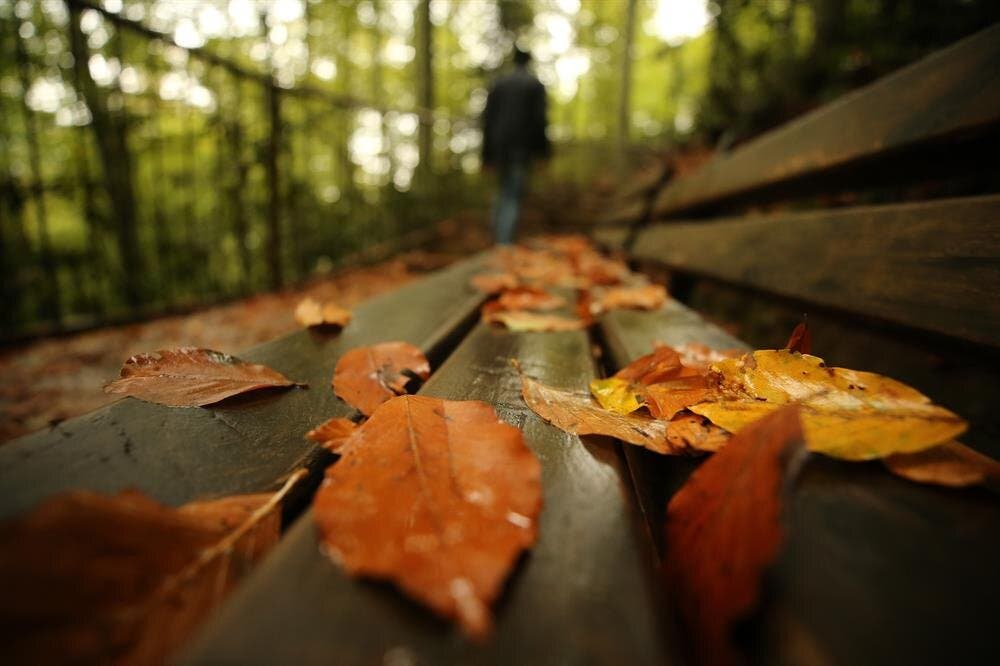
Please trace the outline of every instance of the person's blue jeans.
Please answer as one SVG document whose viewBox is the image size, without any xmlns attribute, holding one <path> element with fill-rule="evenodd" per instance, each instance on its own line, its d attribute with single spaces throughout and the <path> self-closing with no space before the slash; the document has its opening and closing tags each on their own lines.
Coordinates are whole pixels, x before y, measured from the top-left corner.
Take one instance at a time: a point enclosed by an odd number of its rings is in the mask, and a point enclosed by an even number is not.
<svg viewBox="0 0 1000 666">
<path fill-rule="evenodd" d="M 508 245 L 513 243 L 516 228 L 519 217 L 521 200 L 524 189 L 527 169 L 525 163 L 521 161 L 513 161 L 509 163 L 499 165 L 499 189 L 493 207 L 493 228 L 497 244 Z"/>
</svg>

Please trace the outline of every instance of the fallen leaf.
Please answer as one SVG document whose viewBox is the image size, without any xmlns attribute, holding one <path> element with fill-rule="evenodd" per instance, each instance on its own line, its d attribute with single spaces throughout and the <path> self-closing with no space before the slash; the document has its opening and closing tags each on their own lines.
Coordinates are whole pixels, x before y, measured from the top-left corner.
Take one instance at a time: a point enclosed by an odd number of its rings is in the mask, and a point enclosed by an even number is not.
<svg viewBox="0 0 1000 666">
<path fill-rule="evenodd" d="M 430 366 L 423 352 L 414 345 L 404 342 L 388 342 L 352 349 L 341 357 L 336 365 L 332 383 L 335 394 L 367 416 L 371 415 L 379 405 L 396 396 L 405 393 L 406 385 L 415 377 L 425 381 L 430 375 Z"/>
<path fill-rule="evenodd" d="M 692 375 L 679 377 L 643 387 L 639 391 L 644 403 L 653 417 L 661 419 L 670 419 L 681 410 L 714 397 L 716 393 L 716 388 L 713 382 L 707 377 L 703 375 Z"/>
<path fill-rule="evenodd" d="M 652 353 L 641 356 L 617 372 L 614 376 L 627 381 L 642 384 L 649 385 L 669 380 L 686 374 L 679 355 L 673 348 L 662 346 L 656 348 Z"/>
<path fill-rule="evenodd" d="M 801 322 L 794 328 L 791 336 L 784 347 L 790 351 L 797 352 L 804 354 L 811 354 L 812 350 L 811 337 L 811 333 L 806 322 Z"/>
<path fill-rule="evenodd" d="M 469 636 L 480 639 L 489 634 L 492 622 L 489 607 L 500 594 L 503 582 L 522 551 L 535 543 L 541 500 L 541 466 L 517 429 L 498 420 L 491 406 L 477 401 L 448 401 L 422 396 L 401 396 L 384 403 L 357 431 L 340 461 L 329 468 L 313 505 L 324 548 L 332 560 L 351 574 L 391 580 L 405 592 L 443 616 L 455 618 Z"/>
<path fill-rule="evenodd" d="M 602 408 L 625 415 L 640 409 L 644 405 L 632 382 L 616 377 L 601 379 L 593 379 L 590 383 L 590 392 Z"/>
<path fill-rule="evenodd" d="M 915 482 L 953 487 L 962 487 L 974 485 L 987 485 L 1000 488 L 1000 462 L 982 454 L 956 441 L 950 441 L 915 453 L 904 453 L 891 455 L 883 459 L 884 464 L 892 473 Z"/>
<path fill-rule="evenodd" d="M 500 311 L 484 314 L 484 320 L 488 323 L 496 323 L 501 324 L 509 330 L 516 332 L 544 332 L 580 330 L 586 327 L 586 323 L 579 319 L 563 317 L 558 315 L 540 314 L 528 311 L 516 311 Z"/>
<path fill-rule="evenodd" d="M 190 347 L 133 355 L 122 368 L 120 378 L 105 386 L 105 393 L 127 395 L 151 402 L 173 406 L 202 406 L 218 402 L 235 395 L 258 389 L 302 385 L 263 365 L 248 363 L 222 352 Z"/>
<path fill-rule="evenodd" d="M 516 276 L 510 273 L 497 273 L 481 274 L 473 276 L 470 281 L 473 287 L 485 294 L 493 294 L 498 293 L 506 289 L 512 289 L 518 286 L 518 280 Z"/>
<path fill-rule="evenodd" d="M 688 368 L 701 372 L 707 372 L 712 364 L 730 358 L 738 358 L 747 352 L 739 349 L 719 350 L 711 348 L 701 343 L 687 343 L 672 347 L 678 354 L 683 365 Z"/>
<path fill-rule="evenodd" d="M 497 301 L 501 309 L 510 311 L 525 310 L 551 310 L 563 307 L 566 303 L 564 298 L 536 287 L 518 287 L 505 290 L 501 293 Z"/>
<path fill-rule="evenodd" d="M 328 450 L 334 453 L 340 452 L 343 446 L 357 428 L 357 424 L 349 419 L 340 417 L 334 417 L 306 433 L 306 438 L 321 445 Z"/>
<path fill-rule="evenodd" d="M 673 421 L 658 420 L 642 414 L 622 414 L 604 409 L 587 394 L 566 391 L 545 385 L 529 377 L 522 375 L 522 396 L 528 407 L 544 420 L 566 432 L 578 435 L 605 435 L 663 454 L 685 454 L 694 450 L 709 451 L 717 450 L 730 437 L 725 432 L 699 418 L 700 426 L 692 419 L 684 419 L 676 428 Z"/>
<path fill-rule="evenodd" d="M 188 504 L 178 509 L 168 508 L 134 490 L 113 497 L 84 490 L 55 495 L 21 518 L 0 525 L 0 588 L 5 596 L 0 608 L 0 638 L 7 663 L 101 663 L 134 664 L 164 663 L 279 538 L 281 501 L 306 472 L 300 469 L 277 493 L 237 496 Z"/>
<path fill-rule="evenodd" d="M 297 305 L 294 315 L 297 322 L 304 327 L 329 326 L 344 327 L 349 323 L 352 317 L 351 311 L 330 302 L 321 303 L 310 297 L 306 297 Z"/>
<path fill-rule="evenodd" d="M 863 460 L 883 457 L 896 453 L 912 453 L 950 440 L 968 429 L 966 422 L 952 412 L 932 404 L 928 397 L 899 382 L 873 373 L 826 367 L 822 359 L 785 350 L 761 350 L 739 358 L 720 361 L 712 367 L 720 375 L 724 399 L 690 406 L 690 410 L 707 417 L 714 423 L 732 432 L 737 432 L 749 424 L 789 403 L 799 403 L 807 441 L 811 450 L 847 460 Z"/>
<path fill-rule="evenodd" d="M 650 284 L 646 285 L 613 287 L 603 290 L 595 300 L 594 306 L 601 312 L 619 309 L 632 309 L 653 310 L 661 308 L 666 301 L 667 297 L 666 289 L 661 285 Z"/>
<path fill-rule="evenodd" d="M 777 555 L 783 542 L 782 502 L 790 481 L 806 456 L 797 406 L 787 406 L 754 423 L 735 435 L 723 449 L 704 462 L 670 501 L 667 510 L 665 568 L 670 591 L 677 605 L 696 663 L 723 666 L 742 662 L 730 641 L 730 636 L 734 623 L 750 614 L 758 604 L 762 575 Z"/>
</svg>

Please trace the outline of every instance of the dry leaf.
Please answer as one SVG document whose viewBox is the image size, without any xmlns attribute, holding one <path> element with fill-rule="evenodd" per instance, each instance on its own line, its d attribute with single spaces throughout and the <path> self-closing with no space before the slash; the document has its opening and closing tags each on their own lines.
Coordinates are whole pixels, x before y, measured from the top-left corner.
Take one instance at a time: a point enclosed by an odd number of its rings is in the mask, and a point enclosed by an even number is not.
<svg viewBox="0 0 1000 666">
<path fill-rule="evenodd" d="M 505 290 L 501 293 L 497 301 L 501 309 L 510 311 L 525 310 L 553 310 L 563 307 L 566 303 L 564 298 L 536 287 L 518 287 Z"/>
<path fill-rule="evenodd" d="M 222 352 L 190 347 L 133 355 L 122 368 L 120 378 L 105 386 L 105 393 L 127 395 L 151 402 L 173 406 L 202 406 L 214 403 L 235 395 L 258 389 L 302 385 L 263 365 L 248 363 Z"/>
<path fill-rule="evenodd" d="M 406 385 L 415 377 L 425 381 L 430 376 L 430 366 L 423 352 L 414 345 L 404 342 L 388 342 L 352 349 L 343 355 L 336 365 L 332 383 L 334 392 L 346 402 L 368 416 L 383 402 L 406 392 Z"/>
<path fill-rule="evenodd" d="M 640 396 L 632 382 L 616 377 L 600 379 L 593 379 L 590 383 L 590 392 L 602 408 L 624 415 L 630 414 L 643 406 Z"/>
<path fill-rule="evenodd" d="M 473 276 L 470 281 L 473 287 L 485 294 L 493 294 L 498 293 L 506 289 L 512 289 L 518 286 L 518 280 L 516 276 L 510 273 L 493 273 L 489 274 L 481 274 Z"/>
<path fill-rule="evenodd" d="M 653 310 L 661 308 L 666 301 L 667 297 L 666 289 L 661 285 L 649 284 L 637 286 L 624 286 L 609 288 L 601 292 L 596 299 L 595 306 L 600 312 L 618 309 L 634 309 Z"/>
<path fill-rule="evenodd" d="M 484 321 L 491 323 L 498 323 L 515 332 L 544 332 L 580 330 L 586 327 L 586 323 L 579 319 L 563 317 L 558 315 L 540 314 L 528 311 L 514 311 L 484 312 Z"/>
<path fill-rule="evenodd" d="M 688 453 L 694 450 L 715 451 L 729 438 L 725 432 L 699 418 L 682 420 L 676 428 L 673 421 L 657 420 L 641 414 L 631 414 L 625 415 L 603 409 L 586 394 L 567 391 L 547 386 L 527 376 L 522 376 L 522 396 L 526 404 L 539 416 L 553 425 L 571 434 L 584 435 L 592 434 L 609 436 L 663 454 L 677 454 Z"/>
<path fill-rule="evenodd" d="M 798 352 L 804 354 L 811 354 L 812 350 L 811 333 L 806 322 L 802 322 L 795 327 L 791 335 L 785 346 L 789 351 Z"/>
<path fill-rule="evenodd" d="M 1000 462 L 982 454 L 956 441 L 949 442 L 913 453 L 894 454 L 883 459 L 884 464 L 893 473 L 915 482 L 953 487 L 962 487 L 974 485 L 985 485 L 1000 487 Z"/>
<path fill-rule="evenodd" d="M 541 467 L 516 428 L 499 421 L 491 407 L 479 401 L 448 401 L 420 396 L 401 396 L 382 405 L 357 431 L 342 459 L 330 468 L 314 502 L 315 515 L 325 549 L 333 560 L 351 574 L 388 579 L 439 614 L 457 619 L 467 634 L 480 639 L 488 634 L 492 625 L 489 606 L 499 596 L 504 581 L 522 551 L 535 543 L 541 500 Z"/>
<path fill-rule="evenodd" d="M 692 375 L 679 377 L 647 386 L 641 386 L 640 394 L 646 406 L 654 418 L 670 419 L 681 410 L 714 397 L 716 393 L 716 388 L 713 382 L 707 377 L 703 375 Z"/>
<path fill-rule="evenodd" d="M 786 404 L 794 402 L 802 406 L 802 419 L 810 450 L 851 461 L 881 458 L 894 453 L 912 453 L 949 440 L 966 431 L 967 423 L 952 412 L 932 404 L 926 396 L 899 382 L 876 374 L 840 368 L 827 368 L 820 358 L 782 350 L 776 351 L 765 350 L 718 362 L 713 368 L 720 374 L 725 399 L 689 406 L 692 410 L 731 432 L 735 432 Z"/>
<path fill-rule="evenodd" d="M 358 425 L 349 419 L 340 417 L 334 417 L 306 433 L 306 438 L 319 444 L 333 453 L 339 453 L 346 442 L 357 429 Z"/>
<path fill-rule="evenodd" d="M 297 305 L 294 315 L 297 322 L 304 327 L 329 326 L 344 327 L 349 323 L 352 317 L 351 311 L 343 308 L 331 302 L 321 303 L 310 297 L 306 297 Z"/>
<path fill-rule="evenodd" d="M 648 385 L 666 381 L 681 376 L 684 368 L 678 353 L 670 347 L 662 346 L 657 348 L 651 353 L 640 357 L 616 373 L 615 377 L 631 382 Z"/>
<path fill-rule="evenodd" d="M 731 439 L 727 446 L 707 460 L 672 498 L 667 508 L 665 569 L 670 590 L 676 602 L 696 663 L 723 666 L 741 661 L 730 642 L 730 633 L 735 622 L 751 613 L 758 603 L 762 574 L 778 554 L 783 540 L 782 501 L 790 480 L 804 458 L 803 436 L 797 406 L 788 406 L 747 427 Z"/>
<path fill-rule="evenodd" d="M 5 600 L 0 606 L 0 639 L 8 663 L 104 663 L 135 664 L 164 663 L 261 557 L 279 540 L 281 501 L 294 484 L 306 474 L 304 470 L 294 474 L 279 492 L 192 503 L 178 509 L 168 508 L 133 490 L 111 497 L 87 491 L 75 491 L 54 496 L 23 517 L 0 526 L 0 584 Z"/>
<path fill-rule="evenodd" d="M 673 350 L 677 352 L 684 367 L 703 373 L 708 371 L 711 365 L 728 358 L 736 358 L 741 356 L 746 352 L 740 349 L 718 350 L 709 347 L 701 343 L 687 343 L 673 347 Z"/>
</svg>

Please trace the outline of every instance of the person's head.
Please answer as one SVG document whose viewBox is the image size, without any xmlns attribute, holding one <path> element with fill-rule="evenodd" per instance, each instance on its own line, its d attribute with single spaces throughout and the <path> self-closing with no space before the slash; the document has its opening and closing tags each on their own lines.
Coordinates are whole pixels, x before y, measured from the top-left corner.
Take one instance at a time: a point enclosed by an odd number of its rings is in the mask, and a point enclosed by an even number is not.
<svg viewBox="0 0 1000 666">
<path fill-rule="evenodd" d="M 521 49 L 517 47 L 514 48 L 513 57 L 514 63 L 519 67 L 525 67 L 531 62 L 531 54 L 527 51 Z"/>
</svg>

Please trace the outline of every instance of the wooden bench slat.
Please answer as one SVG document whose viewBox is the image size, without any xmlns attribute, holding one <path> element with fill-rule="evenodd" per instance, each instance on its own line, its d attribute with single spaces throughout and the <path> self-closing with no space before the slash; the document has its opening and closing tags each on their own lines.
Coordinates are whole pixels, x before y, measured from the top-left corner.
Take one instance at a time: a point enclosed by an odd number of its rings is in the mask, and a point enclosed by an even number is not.
<svg viewBox="0 0 1000 666">
<path fill-rule="evenodd" d="M 352 410 L 333 395 L 329 385 L 338 356 L 355 347 L 388 340 L 406 340 L 431 353 L 472 317 L 483 298 L 468 287 L 468 278 L 482 266 L 480 256 L 370 301 L 359 307 L 351 324 L 340 333 L 301 331 L 241 354 L 241 358 L 269 365 L 292 379 L 309 382 L 309 388 L 247 395 L 205 408 L 173 408 L 129 398 L 0 447 L 0 518 L 17 514 L 53 493 L 73 489 L 87 489 L 111 493 L 134 487 L 169 505 L 178 505 L 196 498 L 265 490 L 298 466 L 315 466 L 325 453 L 302 437 L 310 428 L 332 416 L 350 414 Z"/>
<path fill-rule="evenodd" d="M 1000 24 L 997 24 L 766 134 L 709 163 L 691 175 L 671 182 L 658 196 L 654 209 L 658 216 L 674 216 L 705 204 L 844 166 L 848 164 L 924 142 L 939 141 L 947 137 L 980 130 L 1000 121 Z"/>
<path fill-rule="evenodd" d="M 760 218 L 731 218 L 712 222 L 656 225 L 640 232 L 633 255 L 673 268 L 791 298 L 991 346 L 1000 345 L 1000 309 L 995 307 L 1000 281 L 1000 195 L 937 201 L 778 215 Z"/>
<path fill-rule="evenodd" d="M 856 664 L 907 663 L 996 663 L 1000 656 L 995 640 L 996 595 L 1000 590 L 1000 571 L 996 566 L 1000 552 L 1000 505 L 993 494 L 977 489 L 954 490 L 916 484 L 892 476 L 878 463 L 846 463 L 816 455 L 809 461 L 793 492 L 786 546 L 770 577 L 771 601 L 761 619 L 751 626 L 750 639 L 756 643 L 754 663 L 833 663 Z M 651 349 L 655 341 L 677 344 L 698 341 L 717 347 L 744 346 L 680 305 L 672 304 L 662 312 L 614 312 L 602 318 L 601 325 L 612 367 L 619 368 Z M 661 553 L 666 503 L 698 465 L 697 459 L 660 456 L 631 446 L 626 451 L 640 502 Z"/>
<path fill-rule="evenodd" d="M 394 648 L 419 664 L 472 663 L 670 663 L 659 621 L 656 586 L 649 581 L 651 548 L 637 528 L 627 476 L 616 444 L 608 440 L 583 442 L 540 421 L 521 401 L 519 380 L 507 359 L 519 358 L 525 371 L 552 385 L 584 390 L 593 373 L 589 338 L 582 332 L 515 334 L 479 325 L 420 392 L 449 399 L 478 399 L 493 404 L 502 418 L 523 430 L 526 441 L 542 461 L 544 504 L 537 545 L 518 565 L 496 610 L 495 635 L 481 647 L 463 639 L 455 628 L 409 601 L 390 586 L 348 578 L 320 553 L 311 511 L 302 517 L 268 560 L 194 644 L 181 663 L 319 663 L 362 664 L 383 663 Z"/>
</svg>

